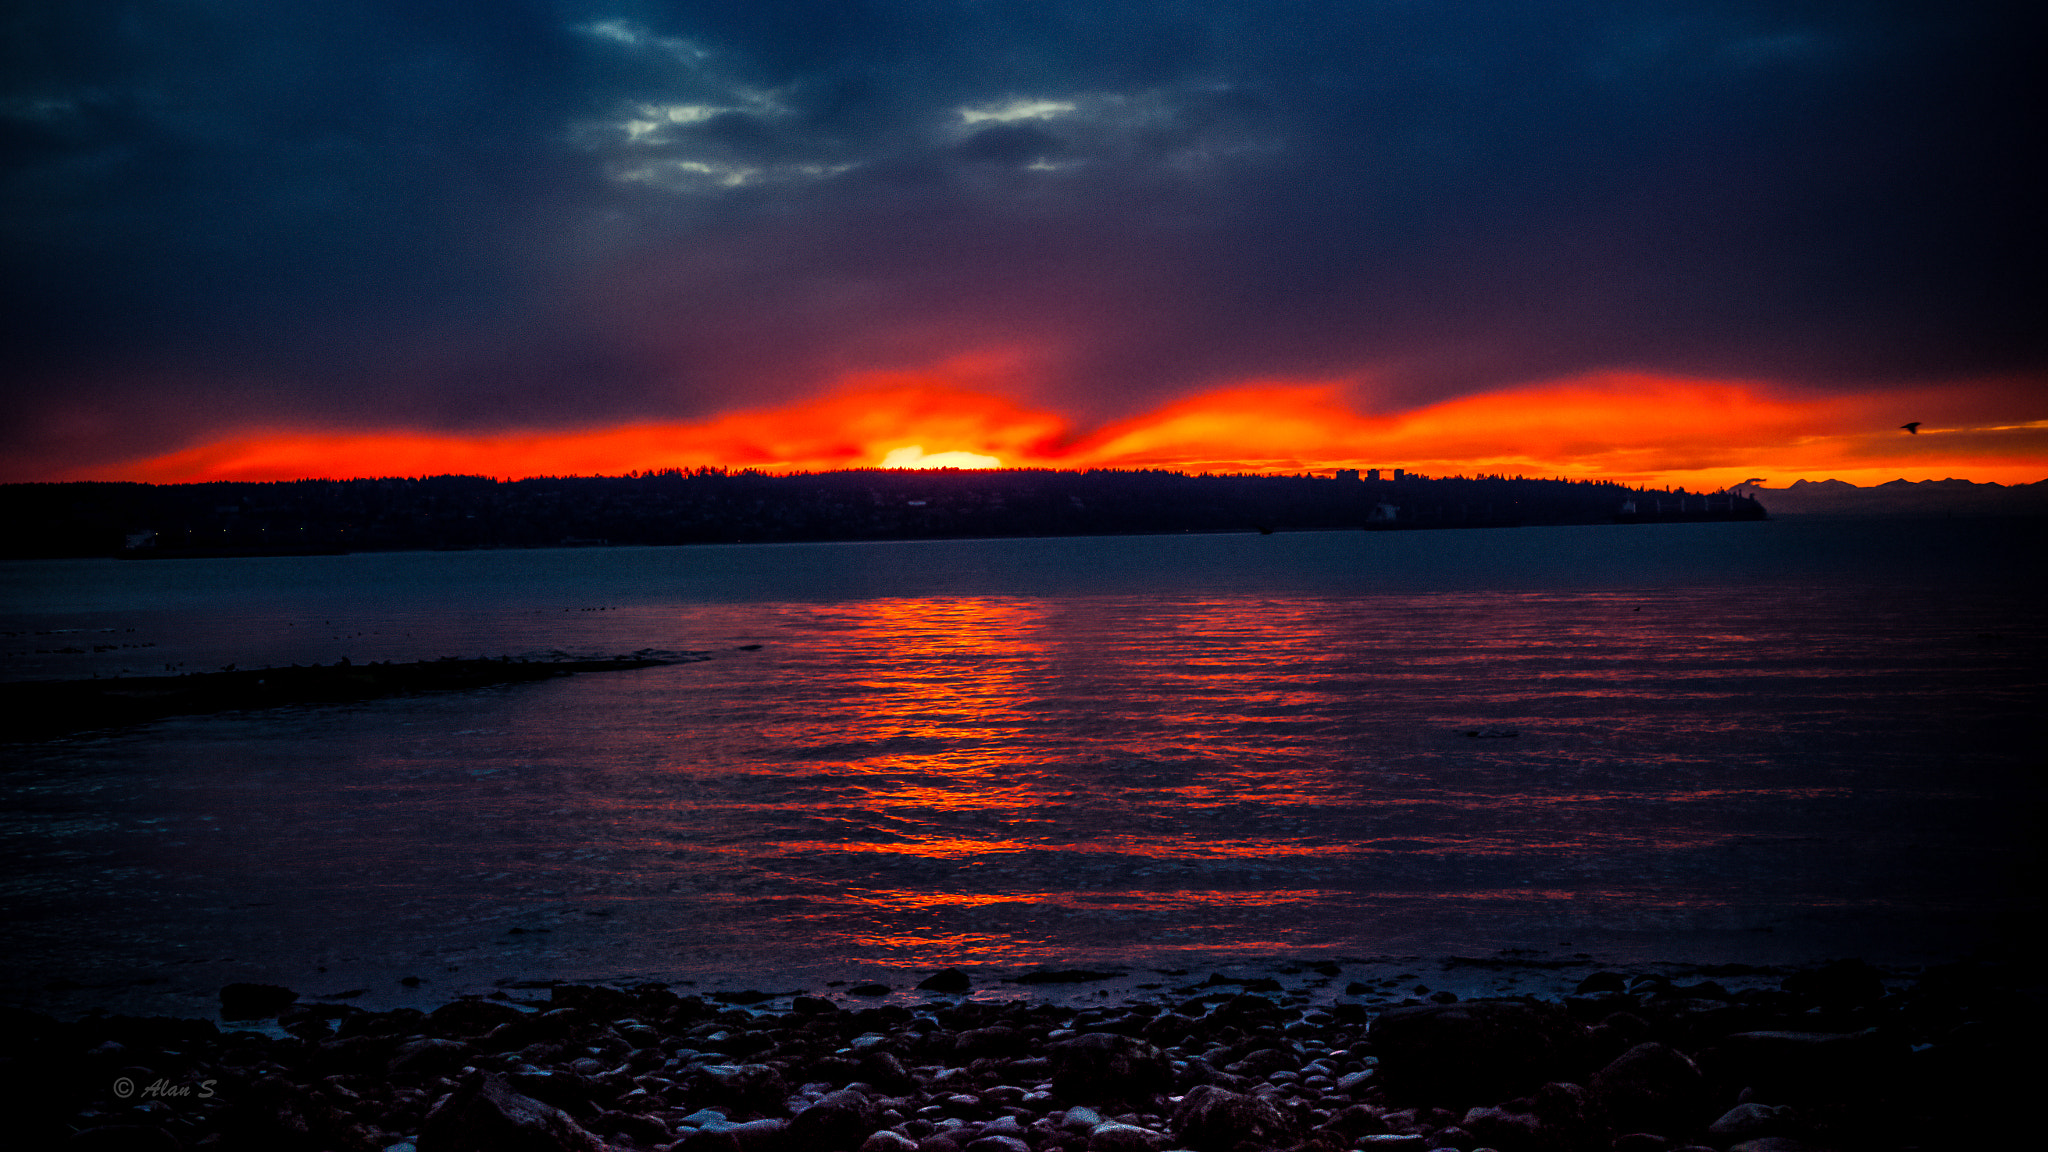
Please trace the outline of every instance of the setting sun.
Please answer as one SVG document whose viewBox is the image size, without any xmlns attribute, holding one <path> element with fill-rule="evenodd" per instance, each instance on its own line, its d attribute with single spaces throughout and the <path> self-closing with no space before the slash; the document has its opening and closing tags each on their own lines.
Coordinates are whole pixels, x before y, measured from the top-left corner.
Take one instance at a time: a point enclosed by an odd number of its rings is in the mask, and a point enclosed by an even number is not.
<svg viewBox="0 0 2048 1152">
<path fill-rule="evenodd" d="M 1003 464 L 997 457 L 962 451 L 946 451 L 926 454 L 920 444 L 891 450 L 885 455 L 880 466 L 885 469 L 985 469 L 1000 468 Z"/>
</svg>

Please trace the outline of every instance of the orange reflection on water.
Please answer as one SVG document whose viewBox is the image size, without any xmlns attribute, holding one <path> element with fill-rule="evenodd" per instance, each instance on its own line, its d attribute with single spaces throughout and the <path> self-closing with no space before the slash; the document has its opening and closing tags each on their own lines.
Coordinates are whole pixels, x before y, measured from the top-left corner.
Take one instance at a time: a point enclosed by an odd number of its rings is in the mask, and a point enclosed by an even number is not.
<svg viewBox="0 0 2048 1152">
<path fill-rule="evenodd" d="M 845 749 L 834 769 L 849 780 L 847 801 L 893 827 L 893 838 L 837 844 L 837 851 L 946 860 L 1032 850 L 1036 845 L 1012 837 L 1013 830 L 1048 800 L 1041 780 L 1017 772 L 1018 750 L 1031 744 L 1026 732 L 1036 691 L 1032 683 L 1047 657 L 1037 633 L 1046 609 L 1041 603 L 1001 598 L 880 599 L 818 609 L 826 626 L 858 637 L 848 652 L 855 665 L 844 670 L 849 689 L 840 711 L 830 718 L 834 749 Z M 929 825 L 932 815 L 983 813 L 985 830 Z"/>
<path fill-rule="evenodd" d="M 1175 890 L 1124 890 L 1079 892 L 1062 890 L 1012 892 L 994 895 L 896 890 L 855 890 L 863 904 L 894 910 L 965 907 L 978 908 L 1001 904 L 1027 905 L 1042 909 L 1085 910 L 1091 912 L 1140 912 L 1207 907 L 1226 908 L 1259 908 L 1283 904 L 1311 903 L 1343 898 L 1347 893 L 1324 889 L 1256 890 L 1179 889 Z"/>
<path fill-rule="evenodd" d="M 1017 665 L 1043 653 L 1028 637 L 1043 608 L 1029 601 L 990 598 L 949 598 L 941 599 L 883 599 L 836 606 L 824 612 L 834 626 L 857 631 L 871 656 L 852 676 L 862 695 L 852 702 L 858 730 L 848 736 L 885 739 L 941 735 L 951 742 L 996 742 L 1015 731 L 1018 721 L 1016 704 L 1026 685 Z M 909 756 L 890 758 L 900 763 L 917 759 Z"/>
<path fill-rule="evenodd" d="M 871 853 L 949 859 L 1028 851 L 1038 846 L 1017 840 L 989 839 L 935 835 L 916 836 L 905 842 L 839 844 L 835 850 L 852 853 Z M 795 850 L 816 850 L 816 844 L 775 844 L 774 846 Z"/>
<path fill-rule="evenodd" d="M 885 892 L 865 891 L 855 888 L 854 893 L 866 904 L 900 910 L 910 910 L 932 908 L 972 908 L 1023 903 L 1038 903 L 1045 899 L 1043 894 L 934 892 L 889 891 Z"/>
<path fill-rule="evenodd" d="M 1357 842 L 1316 845 L 1300 844 L 1278 839 L 1188 839 L 1183 837 L 1155 838 L 1125 835 L 1110 835 L 1089 840 L 1087 850 L 1158 860 L 1265 860 L 1352 856 L 1358 853 Z"/>
</svg>

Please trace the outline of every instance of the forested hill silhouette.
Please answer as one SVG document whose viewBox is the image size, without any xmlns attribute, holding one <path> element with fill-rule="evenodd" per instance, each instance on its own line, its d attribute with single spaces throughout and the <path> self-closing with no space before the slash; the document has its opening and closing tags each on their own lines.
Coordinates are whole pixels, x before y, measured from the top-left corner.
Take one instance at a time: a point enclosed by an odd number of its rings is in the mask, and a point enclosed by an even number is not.
<svg viewBox="0 0 2048 1152">
<path fill-rule="evenodd" d="M 387 550 L 867 540 L 964 537 L 1478 527 L 1606 523 L 1620 521 L 1763 519 L 1764 507 L 1744 495 L 1636 489 L 1612 483 L 1507 477 L 1362 479 L 1349 471 L 1338 476 L 1198 475 L 1149 470 L 865 470 L 781 475 L 699 468 L 613 477 L 547 477 L 508 481 L 472 476 L 161 485 L 97 482 L 0 485 L 5 554 L 15 558 L 124 555 L 137 557 Z"/>
</svg>

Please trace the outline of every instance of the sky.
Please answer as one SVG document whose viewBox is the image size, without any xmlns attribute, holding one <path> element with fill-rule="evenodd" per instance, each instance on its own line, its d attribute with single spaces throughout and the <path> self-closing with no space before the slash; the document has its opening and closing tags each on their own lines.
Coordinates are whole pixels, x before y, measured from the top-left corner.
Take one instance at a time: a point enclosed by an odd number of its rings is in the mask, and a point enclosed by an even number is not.
<svg viewBox="0 0 2048 1152">
<path fill-rule="evenodd" d="M 463 473 L 516 477 L 717 466 L 777 471 L 932 464 L 1299 472 L 1351 467 L 1580 477 L 1711 488 L 1746 480 L 2048 479 L 2048 325 L 2042 294 L 2040 7 L 1978 2 L 1327 0 L 734 0 L 10 0 L 0 7 L 0 481 L 274 479 Z"/>
</svg>

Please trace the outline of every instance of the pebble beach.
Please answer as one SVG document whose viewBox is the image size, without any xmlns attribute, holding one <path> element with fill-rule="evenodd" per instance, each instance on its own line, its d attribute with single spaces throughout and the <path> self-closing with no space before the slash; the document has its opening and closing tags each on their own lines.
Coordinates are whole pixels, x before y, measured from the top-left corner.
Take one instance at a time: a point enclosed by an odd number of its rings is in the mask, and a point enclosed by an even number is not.
<svg viewBox="0 0 2048 1152">
<path fill-rule="evenodd" d="M 34 1147 L 109 1149 L 296 1149 L 356 1152 L 1053 1152 L 1346 1152 L 1350 1150 L 1831 1152 L 2022 1147 L 2044 996 L 2036 969 L 1988 953 L 1957 963 L 1906 969 L 1849 960 L 1795 967 L 1666 964 L 1603 968 L 1586 959 L 1470 958 L 1244 964 L 1221 970 L 939 969 L 797 989 L 686 983 L 609 985 L 519 981 L 429 1007 L 380 1008 L 369 989 L 310 996 L 269 984 L 226 985 L 216 1019 L 85 1014 L 70 1020 L 9 1008 L 4 1055 L 11 1124 Z"/>
</svg>

